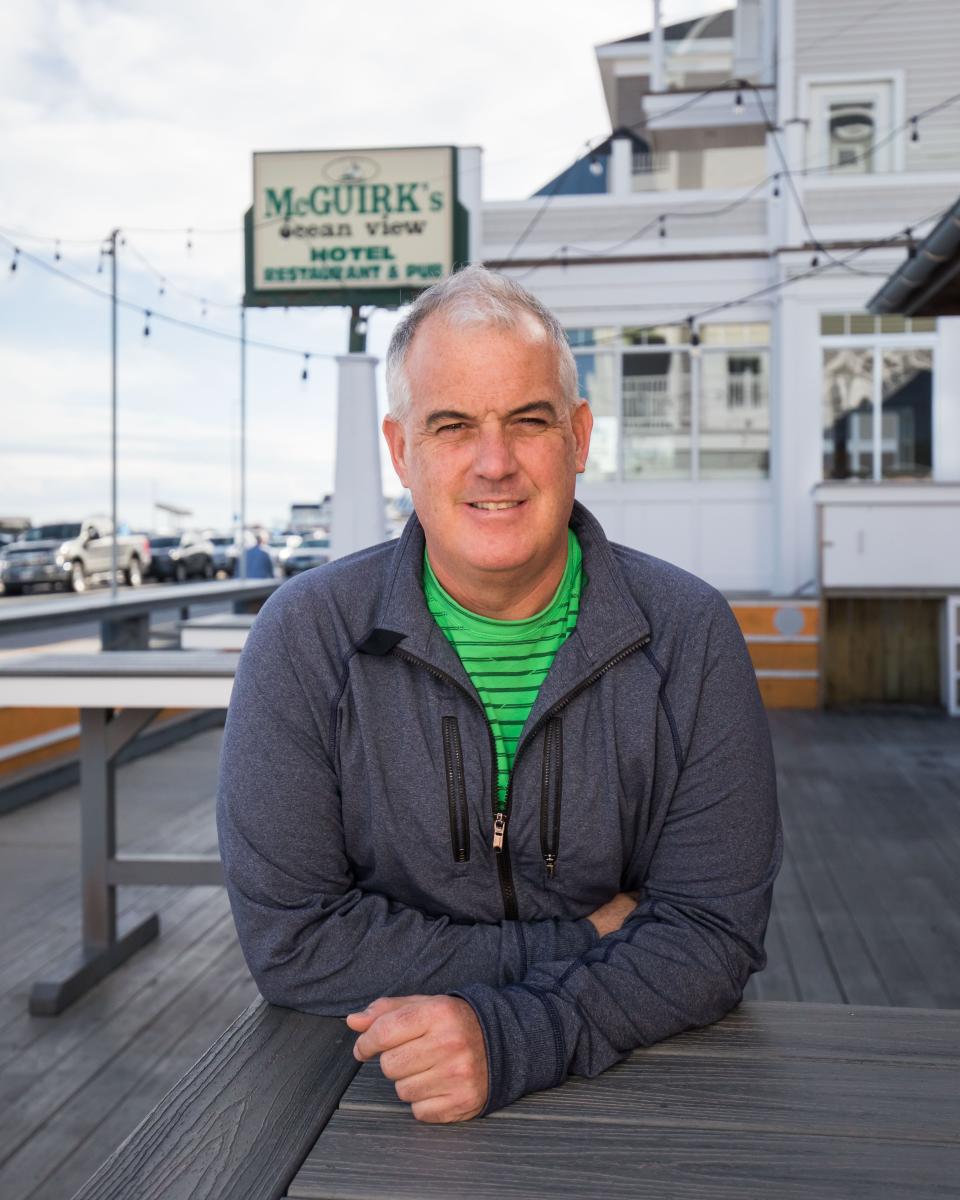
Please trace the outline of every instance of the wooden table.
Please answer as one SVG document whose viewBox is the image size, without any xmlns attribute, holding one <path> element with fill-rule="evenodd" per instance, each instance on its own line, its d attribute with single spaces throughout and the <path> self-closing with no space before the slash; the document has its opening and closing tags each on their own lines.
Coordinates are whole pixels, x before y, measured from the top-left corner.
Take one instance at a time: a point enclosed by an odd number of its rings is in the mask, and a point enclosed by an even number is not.
<svg viewBox="0 0 960 1200">
<path fill-rule="evenodd" d="M 570 1080 L 560 1088 L 530 1096 L 488 1118 L 450 1127 L 417 1124 L 373 1064 L 357 1070 L 350 1053 L 353 1040 L 342 1021 L 275 1009 L 261 1002 L 249 1009 L 160 1104 L 81 1191 L 74 1200 L 415 1200 L 520 1200 L 524 1198 L 666 1200 L 928 1200 L 960 1196 L 960 1011 L 876 1008 L 786 1003 L 746 1003 L 719 1023 L 640 1051 L 595 1080 Z"/>
<path fill-rule="evenodd" d="M 239 652 L 243 647 L 255 618 L 254 614 L 211 614 L 180 622 L 181 648 L 193 650 L 200 649 L 235 650 Z"/>
<path fill-rule="evenodd" d="M 160 932 L 156 913 L 126 929 L 118 927 L 116 889 L 120 885 L 162 884 L 184 886 L 223 883 L 219 858 L 170 855 L 123 856 L 116 853 L 116 763 L 119 752 L 165 708 L 227 708 L 239 655 L 222 652 L 152 651 L 104 652 L 93 654 L 31 654 L 0 662 L 0 706 L 75 707 L 80 709 L 82 945 L 49 979 L 33 984 L 29 1007 L 33 1015 L 56 1015 Z"/>
</svg>

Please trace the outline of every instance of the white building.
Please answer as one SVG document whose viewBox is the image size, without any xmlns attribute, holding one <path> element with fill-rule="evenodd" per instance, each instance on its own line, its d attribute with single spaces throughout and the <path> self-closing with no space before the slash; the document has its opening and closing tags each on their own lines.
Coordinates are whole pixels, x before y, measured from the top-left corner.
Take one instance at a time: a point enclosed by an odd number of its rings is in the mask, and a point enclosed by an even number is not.
<svg viewBox="0 0 960 1200">
<path fill-rule="evenodd" d="M 915 0 L 908 7 L 867 0 L 740 0 L 735 8 L 596 48 L 613 133 L 528 200 L 484 204 L 483 259 L 526 284 L 559 315 L 568 329 L 595 418 L 594 450 L 579 493 L 615 539 L 678 563 L 739 598 L 805 597 L 871 601 L 912 591 L 892 553 L 882 584 L 857 558 L 882 545 L 882 522 L 822 578 L 818 510 L 829 523 L 833 496 L 886 497 L 881 519 L 889 519 L 891 487 L 908 500 L 959 495 L 938 485 L 960 480 L 960 319 L 872 316 L 866 301 L 960 192 L 960 102 L 944 103 L 959 90 L 960 24 L 948 0 Z M 943 595 L 960 589 L 960 533 L 951 554 L 931 542 L 929 555 L 943 565 L 923 616 L 888 617 L 890 641 L 911 631 L 910 620 L 937 624 Z M 881 698 L 870 684 L 826 680 L 826 698 Z M 855 652 L 843 632 L 827 606 L 823 625 L 832 641 L 831 662 Z M 920 688 L 888 687 L 884 698 L 929 698 L 929 679 Z M 823 649 L 800 670 L 796 678 L 815 678 Z"/>
</svg>

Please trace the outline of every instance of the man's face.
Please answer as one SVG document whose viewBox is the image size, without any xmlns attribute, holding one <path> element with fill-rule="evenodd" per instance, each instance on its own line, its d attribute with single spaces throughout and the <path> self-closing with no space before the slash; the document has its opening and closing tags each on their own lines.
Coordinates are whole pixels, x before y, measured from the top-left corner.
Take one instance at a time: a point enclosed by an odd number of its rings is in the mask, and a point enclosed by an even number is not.
<svg viewBox="0 0 960 1200">
<path fill-rule="evenodd" d="M 425 532 L 431 563 L 442 581 L 458 581 L 472 588 L 514 577 L 530 580 L 565 562 L 567 525 L 573 501 L 576 474 L 584 470 L 593 420 L 588 404 L 581 402 L 571 411 L 559 388 L 557 354 L 540 324 L 531 317 L 517 330 L 492 326 L 452 327 L 436 314 L 426 319 L 415 335 L 405 364 L 412 402 L 402 425 L 388 417 L 383 426 L 397 473 L 410 492 Z"/>
</svg>

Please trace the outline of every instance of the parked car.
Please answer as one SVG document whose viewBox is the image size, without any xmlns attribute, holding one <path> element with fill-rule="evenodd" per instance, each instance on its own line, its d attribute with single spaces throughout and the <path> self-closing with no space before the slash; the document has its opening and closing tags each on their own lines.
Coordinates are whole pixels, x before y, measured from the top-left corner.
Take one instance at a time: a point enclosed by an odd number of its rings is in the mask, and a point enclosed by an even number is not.
<svg viewBox="0 0 960 1200">
<path fill-rule="evenodd" d="M 213 562 L 215 577 L 220 578 L 226 578 L 232 576 L 235 571 L 237 559 L 234 536 L 228 535 L 213 534 L 208 536 L 214 550 Z"/>
<path fill-rule="evenodd" d="M 80 522 L 62 522 L 32 527 L 4 548 L 0 557 L 0 577 L 7 595 L 16 595 L 37 584 L 46 584 L 83 593 L 94 582 L 109 580 L 112 567 L 112 552 L 115 541 L 117 568 L 124 582 L 131 586 L 139 586 L 151 564 L 150 542 L 141 535 L 121 535 L 114 538 L 112 522 L 105 516 L 91 516 Z"/>
<path fill-rule="evenodd" d="M 214 579 L 214 548 L 210 540 L 196 533 L 187 532 L 180 535 L 155 536 L 149 540 L 153 556 L 151 570 L 152 577 L 158 580 L 171 580 L 184 583 L 188 578 Z"/>
<path fill-rule="evenodd" d="M 308 569 L 328 562 L 330 558 L 330 537 L 307 537 L 300 544 L 290 551 L 283 565 L 284 576 L 289 577 Z"/>
</svg>

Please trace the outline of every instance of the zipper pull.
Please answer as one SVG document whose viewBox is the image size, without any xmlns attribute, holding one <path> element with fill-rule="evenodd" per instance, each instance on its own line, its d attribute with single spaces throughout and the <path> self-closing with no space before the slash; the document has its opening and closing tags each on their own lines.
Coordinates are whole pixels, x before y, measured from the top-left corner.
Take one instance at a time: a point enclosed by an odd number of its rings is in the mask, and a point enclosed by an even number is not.
<svg viewBox="0 0 960 1200">
<path fill-rule="evenodd" d="M 557 857 L 556 854 L 548 854 L 544 856 L 546 872 L 548 879 L 553 879 L 555 874 L 556 861 Z"/>
<path fill-rule="evenodd" d="M 493 848 L 498 854 L 502 852 L 506 829 L 506 818 L 504 812 L 496 812 L 494 821 Z"/>
</svg>

